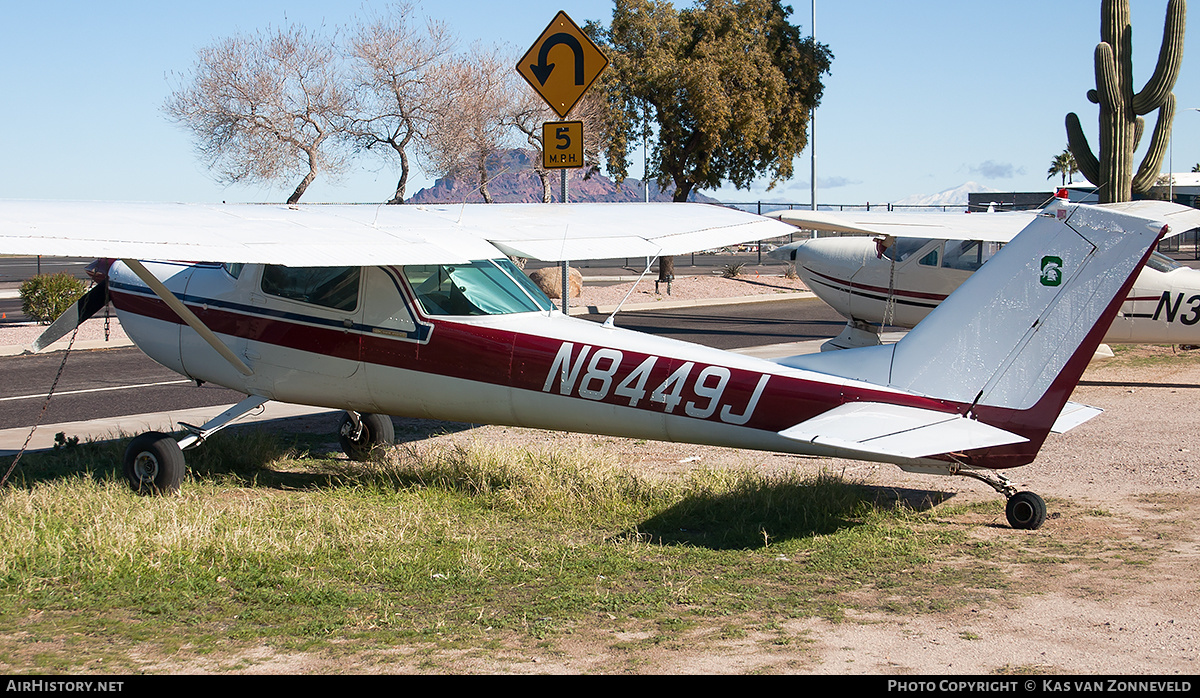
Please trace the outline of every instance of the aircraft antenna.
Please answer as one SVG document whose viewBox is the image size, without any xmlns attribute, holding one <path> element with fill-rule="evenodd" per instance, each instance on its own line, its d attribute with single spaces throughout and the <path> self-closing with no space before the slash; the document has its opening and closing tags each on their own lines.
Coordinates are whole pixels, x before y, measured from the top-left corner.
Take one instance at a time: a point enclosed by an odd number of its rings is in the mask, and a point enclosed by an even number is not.
<svg viewBox="0 0 1200 698">
<path fill-rule="evenodd" d="M 569 279 L 569 260 L 566 259 L 565 250 L 569 237 L 569 224 L 564 227 L 564 233 L 560 250 L 560 269 L 561 273 L 560 282 L 560 289 L 561 311 L 563 315 L 569 315 L 569 298 L 570 294 Z M 564 168 L 564 177 L 566 172 Z"/>
<path fill-rule="evenodd" d="M 631 287 L 624 297 L 603 324 L 604 327 L 613 327 L 615 316 L 621 309 L 641 280 L 645 277 L 659 257 L 660 249 L 658 253 L 654 254 L 653 258 L 649 258 L 646 267 L 637 280 Z"/>
</svg>

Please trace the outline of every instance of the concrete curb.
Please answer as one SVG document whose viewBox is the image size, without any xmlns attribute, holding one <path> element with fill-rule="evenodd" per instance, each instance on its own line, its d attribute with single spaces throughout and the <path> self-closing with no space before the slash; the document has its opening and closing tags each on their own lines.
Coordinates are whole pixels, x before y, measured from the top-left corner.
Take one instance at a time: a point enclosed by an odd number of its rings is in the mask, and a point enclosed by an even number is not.
<svg viewBox="0 0 1200 698">
<path fill-rule="evenodd" d="M 111 349 L 135 346 L 131 340 L 122 339 L 109 341 L 100 340 L 78 341 L 72 346 L 72 351 L 87 351 L 101 349 Z M 9 346 L 0 346 L 0 357 L 17 356 L 33 353 L 28 345 L 13 345 Z M 39 354 L 48 354 L 66 350 L 66 345 L 60 347 L 57 343 Z"/>
<path fill-rule="evenodd" d="M 727 305 L 734 305 L 778 301 L 796 300 L 817 297 L 810 291 L 799 291 L 771 294 L 762 294 L 738 297 L 710 299 L 671 300 L 667 298 L 661 301 L 627 304 L 621 307 L 622 312 L 649 310 L 660 310 Z M 617 309 L 619 305 L 609 305 L 605 306 L 590 306 L 568 307 L 569 315 L 608 314 Z"/>
<path fill-rule="evenodd" d="M 201 424 L 218 415 L 232 405 L 221 405 L 168 412 L 132 415 L 57 424 L 40 425 L 34 433 L 27 448 L 28 453 L 53 449 L 55 434 L 62 432 L 67 438 L 74 436 L 83 441 L 90 439 L 100 441 L 120 438 L 124 435 L 134 435 L 150 431 L 161 431 L 168 433 L 178 430 L 178 422 Z M 243 417 L 235 424 L 244 424 L 276 420 L 339 411 L 330 409 L 274 402 L 267 402 L 261 412 Z M 0 457 L 16 455 L 30 434 L 31 426 L 0 430 Z"/>
</svg>

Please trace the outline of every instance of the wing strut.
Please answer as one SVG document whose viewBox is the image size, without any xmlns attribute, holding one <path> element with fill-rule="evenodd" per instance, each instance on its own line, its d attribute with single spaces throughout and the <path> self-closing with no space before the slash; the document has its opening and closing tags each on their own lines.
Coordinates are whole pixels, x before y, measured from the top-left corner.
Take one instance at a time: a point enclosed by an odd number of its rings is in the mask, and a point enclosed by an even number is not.
<svg viewBox="0 0 1200 698">
<path fill-rule="evenodd" d="M 134 259 L 121 260 L 163 301 L 190 327 L 228 362 L 241 373 L 246 376 L 252 375 L 253 371 L 224 343 L 189 309 L 151 273 L 138 261 Z"/>
</svg>

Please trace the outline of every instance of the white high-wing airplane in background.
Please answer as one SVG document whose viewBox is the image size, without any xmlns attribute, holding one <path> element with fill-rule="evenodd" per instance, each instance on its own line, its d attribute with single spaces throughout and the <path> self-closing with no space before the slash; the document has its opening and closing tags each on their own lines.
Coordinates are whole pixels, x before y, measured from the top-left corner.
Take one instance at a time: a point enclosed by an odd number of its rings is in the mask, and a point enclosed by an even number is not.
<svg viewBox="0 0 1200 698">
<path fill-rule="evenodd" d="M 794 262 L 797 273 L 817 296 L 848 320 L 845 330 L 823 346 L 823 351 L 880 344 L 879 332 L 885 327 L 912 328 L 1034 218 L 1037 212 L 971 213 L 836 212 L 791 210 L 774 212 L 770 216 L 804 229 L 857 235 L 817 238 L 778 247 L 767 254 L 774 259 Z M 1107 343 L 1151 343 L 1200 345 L 1200 270 L 1191 269 L 1157 252 L 1151 256 L 1104 337 Z M 1181 232 L 1200 225 L 1200 211 L 1177 212 L 1171 230 Z"/>
<path fill-rule="evenodd" d="M 388 414 L 520 426 L 894 463 L 909 471 L 978 478 L 1008 497 L 1007 518 L 1015 528 L 1038 528 L 1047 516 L 1042 497 L 1018 489 L 998 471 L 1031 463 L 1050 432 L 1063 432 L 1100 412 L 1067 400 L 1143 264 L 1180 207 L 1154 202 L 1111 208 L 1063 205 L 1030 225 L 898 344 L 768 361 L 564 316 L 506 259 L 509 254 L 549 261 L 669 254 L 779 236 L 790 229 L 777 221 L 728 209 L 696 204 L 610 204 L 429 206 L 230 206 L 93 203 L 0 202 L 0 254 L 101 257 L 119 260 L 96 268 L 97 286 L 63 320 L 73 326 L 109 297 L 127 334 L 151 358 L 199 383 L 208 381 L 245 393 L 245 400 L 179 439 L 155 431 L 134 437 L 124 456 L 124 474 L 137 492 L 175 492 L 185 476 L 183 452 L 269 399 L 346 410 L 338 435 L 348 456 L 359 459 L 394 436 Z M 200 261 L 141 262 L 147 258 Z"/>
</svg>

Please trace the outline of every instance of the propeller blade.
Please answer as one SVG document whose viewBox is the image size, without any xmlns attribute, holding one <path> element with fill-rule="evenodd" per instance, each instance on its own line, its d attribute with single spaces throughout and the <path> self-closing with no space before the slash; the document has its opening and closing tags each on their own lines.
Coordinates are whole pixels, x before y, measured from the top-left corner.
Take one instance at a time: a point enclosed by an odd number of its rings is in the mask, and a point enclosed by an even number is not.
<svg viewBox="0 0 1200 698">
<path fill-rule="evenodd" d="M 41 351 L 73 330 L 105 306 L 108 300 L 107 283 L 98 283 L 56 319 L 32 344 L 32 348 L 35 353 Z"/>
</svg>

